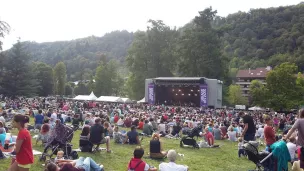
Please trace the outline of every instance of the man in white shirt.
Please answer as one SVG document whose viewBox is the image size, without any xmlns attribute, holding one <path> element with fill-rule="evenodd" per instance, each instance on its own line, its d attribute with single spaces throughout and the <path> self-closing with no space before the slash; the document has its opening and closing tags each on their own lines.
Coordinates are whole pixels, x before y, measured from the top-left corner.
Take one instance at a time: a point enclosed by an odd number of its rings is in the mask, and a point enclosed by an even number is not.
<svg viewBox="0 0 304 171">
<path fill-rule="evenodd" d="M 179 165 L 175 163 L 176 157 L 177 159 L 177 154 L 175 150 L 169 150 L 167 156 L 167 157 L 170 162 L 168 163 L 164 163 L 164 162 L 159 165 L 159 171 L 188 171 L 188 166 L 183 165 Z"/>
</svg>

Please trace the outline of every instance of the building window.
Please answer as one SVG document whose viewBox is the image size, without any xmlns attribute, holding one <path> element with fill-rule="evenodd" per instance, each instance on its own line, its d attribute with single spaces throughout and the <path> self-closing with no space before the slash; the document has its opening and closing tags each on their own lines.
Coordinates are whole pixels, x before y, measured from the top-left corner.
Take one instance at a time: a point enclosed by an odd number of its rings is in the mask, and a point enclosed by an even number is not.
<svg viewBox="0 0 304 171">
<path fill-rule="evenodd" d="M 243 92 L 246 94 L 248 94 L 248 91 L 246 90 Z"/>
</svg>

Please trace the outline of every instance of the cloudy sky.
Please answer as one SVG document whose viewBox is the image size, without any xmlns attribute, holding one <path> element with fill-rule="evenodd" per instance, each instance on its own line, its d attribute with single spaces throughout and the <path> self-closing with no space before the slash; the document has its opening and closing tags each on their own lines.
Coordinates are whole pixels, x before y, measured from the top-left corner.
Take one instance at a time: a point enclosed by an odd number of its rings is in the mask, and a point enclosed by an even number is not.
<svg viewBox="0 0 304 171">
<path fill-rule="evenodd" d="M 162 20 L 168 25 L 180 27 L 188 22 L 201 11 L 207 7 L 211 6 L 218 11 L 218 15 L 223 16 L 240 11 L 248 11 L 252 8 L 264 8 L 298 4 L 302 0 L 186 0 L 109 0 L 0 0 L 1 7 L 0 14 L 0 19 L 9 23 L 12 29 L 10 34 L 4 40 L 4 49 L 9 49 L 19 36 L 23 41 L 27 40 L 39 42 L 46 42 L 60 40 L 68 40 L 85 37 L 93 35 L 97 36 L 101 36 L 108 32 L 115 30 L 126 30 L 130 31 L 145 30 L 149 19 Z"/>
</svg>

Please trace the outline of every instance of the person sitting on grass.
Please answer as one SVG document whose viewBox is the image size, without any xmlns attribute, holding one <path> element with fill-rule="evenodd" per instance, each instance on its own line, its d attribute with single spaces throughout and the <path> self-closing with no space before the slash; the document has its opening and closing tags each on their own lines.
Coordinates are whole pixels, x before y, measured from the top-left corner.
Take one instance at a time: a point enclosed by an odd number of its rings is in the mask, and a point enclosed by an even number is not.
<svg viewBox="0 0 304 171">
<path fill-rule="evenodd" d="M 126 138 L 126 134 L 121 132 L 119 132 L 119 127 L 117 126 L 114 127 L 113 138 L 115 143 L 119 143 L 120 144 L 124 143 Z"/>
<path fill-rule="evenodd" d="M 41 139 L 42 142 L 43 143 L 47 142 L 50 135 L 50 129 L 49 120 L 47 119 L 43 121 L 45 122 L 44 123 L 41 127 L 40 134 L 39 132 L 36 142 L 36 146 Z"/>
<path fill-rule="evenodd" d="M 99 145 L 102 144 L 106 143 L 107 152 L 111 152 L 110 147 L 110 138 L 109 136 L 105 136 L 105 133 L 104 128 L 101 123 L 101 119 L 99 118 L 98 117 L 95 121 L 95 123 L 90 129 L 90 139 L 89 139 L 92 143 L 97 145 L 96 148 L 98 152 L 99 150 Z"/>
<path fill-rule="evenodd" d="M 134 156 L 130 161 L 128 165 L 128 170 L 141 171 L 157 171 L 157 168 L 151 168 L 146 162 L 142 161 L 142 158 L 144 154 L 144 149 L 141 147 L 136 147 L 133 153 L 133 157 Z"/>
<path fill-rule="evenodd" d="M 167 153 L 168 152 L 164 151 L 163 152 L 162 143 L 160 140 L 160 135 L 156 133 L 155 132 L 152 136 L 152 139 L 150 141 L 150 157 L 156 159 L 161 159 L 165 157 Z"/>
<path fill-rule="evenodd" d="M 183 165 L 179 165 L 175 163 L 177 156 L 177 154 L 175 150 L 169 150 L 167 156 L 167 157 L 169 161 L 169 163 L 164 163 L 164 162 L 159 165 L 159 170 L 162 171 L 188 171 L 188 166 Z"/>
<path fill-rule="evenodd" d="M 139 137 L 139 135 L 137 131 L 136 132 L 136 128 L 133 124 L 131 127 L 131 131 L 127 132 L 127 136 L 124 143 L 135 144 L 140 144 Z"/>
<path fill-rule="evenodd" d="M 54 163 L 50 163 L 46 166 L 45 171 L 103 171 L 103 165 L 97 164 L 92 158 L 88 157 L 84 158 L 85 157 L 80 157 L 80 158 L 75 161 L 76 160 L 58 160 L 56 161 L 57 163 L 60 167 L 59 167 Z"/>
<path fill-rule="evenodd" d="M 213 147 L 214 145 L 214 137 L 212 133 L 210 132 L 209 131 L 208 127 L 206 127 L 205 130 L 205 134 L 204 134 L 206 142 L 208 143 L 209 147 Z"/>
<path fill-rule="evenodd" d="M 148 120 L 145 120 L 145 123 L 143 127 L 143 133 L 147 135 L 152 135 L 153 131 L 153 127 L 150 125 Z"/>
<path fill-rule="evenodd" d="M 75 114 L 73 119 L 72 120 L 72 125 L 75 127 L 79 127 L 80 121 L 79 114 Z"/>
</svg>

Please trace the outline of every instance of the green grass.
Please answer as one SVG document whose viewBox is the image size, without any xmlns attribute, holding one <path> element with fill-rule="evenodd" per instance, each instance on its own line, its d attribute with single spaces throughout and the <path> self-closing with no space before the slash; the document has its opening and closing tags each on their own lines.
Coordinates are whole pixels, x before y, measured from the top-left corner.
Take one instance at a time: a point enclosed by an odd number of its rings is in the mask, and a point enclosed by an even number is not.
<svg viewBox="0 0 304 171">
<path fill-rule="evenodd" d="M 175 149 L 179 153 L 184 154 L 184 157 L 178 157 L 176 162 L 179 164 L 183 164 L 189 166 L 190 171 L 244 171 L 254 169 L 255 165 L 250 161 L 243 157 L 239 158 L 237 154 L 237 143 L 224 140 L 216 141 L 215 143 L 222 146 L 219 148 L 207 148 L 195 149 L 188 147 L 180 148 L 179 144 L 181 140 L 162 138 L 163 146 L 165 150 Z M 84 157 L 90 157 L 94 159 L 97 163 L 103 164 L 106 171 L 125 171 L 130 160 L 133 156 L 133 151 L 136 146 L 128 145 L 116 144 L 111 140 L 110 147 L 113 153 L 107 153 L 106 151 L 102 151 L 94 154 L 90 153 L 83 153 L 79 152 L 78 155 Z M 149 164 L 158 168 L 159 164 L 164 161 L 165 162 L 169 162 L 166 158 L 163 161 L 155 160 L 148 158 L 149 146 L 149 142 L 150 138 L 145 137 L 142 142 L 142 146 L 145 150 L 145 154 L 143 160 Z M 35 156 L 35 160 L 31 170 L 36 171 L 43 171 L 44 169 L 42 165 L 44 163 L 39 161 L 39 156 Z M 6 171 L 9 167 L 12 159 L 5 159 L 0 161 L 0 171 Z M 80 130 L 75 132 L 72 142 L 74 149 L 78 148 L 79 142 Z M 34 149 L 42 152 L 44 148 L 41 146 L 41 142 L 37 145 L 35 145 L 35 139 L 32 139 L 33 147 Z M 17 135 L 17 130 L 13 129 L 11 132 L 15 135 Z M 105 148 L 105 144 L 100 147 Z M 263 145 L 260 149 L 264 148 Z M 33 122 L 33 119 L 30 120 Z"/>
<path fill-rule="evenodd" d="M 184 154 L 184 157 L 180 157 L 176 160 L 178 164 L 184 164 L 189 166 L 191 170 L 196 171 L 242 171 L 247 170 L 254 169 L 254 164 L 243 157 L 244 158 L 238 158 L 237 153 L 237 149 L 236 144 L 228 141 L 216 141 L 216 145 L 217 144 L 221 145 L 221 148 L 216 148 L 212 149 L 208 148 L 199 149 L 187 148 L 189 147 L 181 148 L 179 146 L 179 140 L 162 138 L 163 144 L 165 150 L 174 149 L 179 153 Z M 117 144 L 111 141 L 110 147 L 113 153 L 106 153 L 106 151 L 102 151 L 99 153 L 92 154 L 88 153 L 83 153 L 79 152 L 79 156 L 87 157 L 91 157 L 98 163 L 103 164 L 106 171 L 125 171 L 129 161 L 132 157 L 133 151 L 136 146 Z M 146 157 L 148 153 L 149 149 L 149 138 L 144 138 L 142 145 L 145 150 L 144 162 L 145 161 L 149 164 L 158 168 L 158 165 L 163 161 L 152 160 Z M 0 171 L 4 171 L 8 169 L 11 161 L 10 159 L 5 159 L 0 161 Z M 42 163 L 38 161 L 38 156 L 35 156 L 35 162 L 31 170 L 38 171 L 43 170 Z M 74 146 L 74 148 L 78 148 L 78 143 L 80 131 L 77 131 L 74 136 L 72 143 Z M 38 146 L 34 145 L 33 148 L 42 152 L 43 148 L 40 144 Z M 16 133 L 17 129 L 11 132 Z M 35 140 L 33 138 L 33 144 L 35 144 Z M 168 162 L 166 158 L 163 162 Z M 105 145 L 101 146 L 105 148 Z"/>
</svg>

